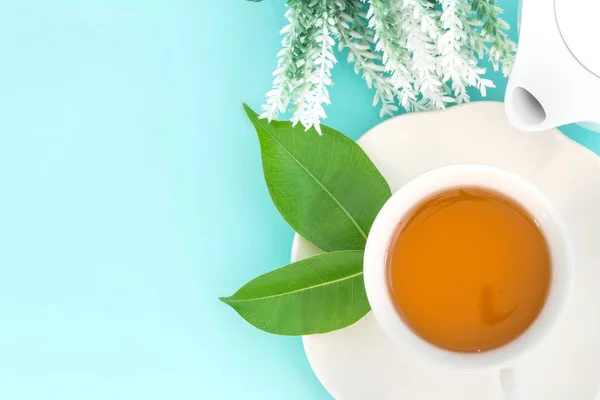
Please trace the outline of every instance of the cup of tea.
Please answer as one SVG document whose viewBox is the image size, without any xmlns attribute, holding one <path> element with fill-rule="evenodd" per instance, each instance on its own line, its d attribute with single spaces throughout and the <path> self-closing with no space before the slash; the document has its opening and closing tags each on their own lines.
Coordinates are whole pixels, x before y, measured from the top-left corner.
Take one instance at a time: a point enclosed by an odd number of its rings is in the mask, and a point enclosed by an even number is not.
<svg viewBox="0 0 600 400">
<path fill-rule="evenodd" d="M 476 372 L 493 369 L 501 370 L 500 379 L 508 398 L 517 398 L 517 388 L 509 367 L 520 357 L 540 344 L 556 324 L 566 307 L 573 279 L 573 257 L 568 235 L 560 216 L 547 197 L 532 184 L 519 176 L 498 168 L 484 165 L 451 165 L 429 171 L 407 183 L 386 202 L 373 223 L 367 241 L 364 262 L 364 277 L 367 295 L 374 315 L 384 331 L 398 346 L 442 367 L 459 372 Z"/>
</svg>

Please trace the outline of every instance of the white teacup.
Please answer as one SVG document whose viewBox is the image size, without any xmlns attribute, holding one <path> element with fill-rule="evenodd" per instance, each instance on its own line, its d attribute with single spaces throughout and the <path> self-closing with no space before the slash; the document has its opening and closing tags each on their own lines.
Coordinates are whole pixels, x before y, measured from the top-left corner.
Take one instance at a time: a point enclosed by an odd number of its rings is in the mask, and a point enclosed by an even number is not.
<svg viewBox="0 0 600 400">
<path fill-rule="evenodd" d="M 367 241 L 364 260 L 364 277 L 367 295 L 374 315 L 384 331 L 397 345 L 422 357 L 437 365 L 459 372 L 475 372 L 493 369 L 501 370 L 501 382 L 510 400 L 518 398 L 516 385 L 509 367 L 520 357 L 538 345 L 551 330 L 565 309 L 573 281 L 573 257 L 568 236 L 559 214 L 543 193 L 533 185 L 515 174 L 491 166 L 466 164 L 442 167 L 428 172 L 407 183 L 388 200 L 377 216 L 371 228 Z M 486 188 L 503 194 L 523 207 L 538 224 L 549 246 L 551 261 L 551 283 L 546 301 L 539 315 L 525 332 L 506 345 L 492 350 L 474 353 L 453 352 L 439 347 L 424 340 L 409 328 L 397 311 L 390 293 L 387 275 L 387 255 L 400 221 L 423 200 L 436 193 L 452 188 L 465 186 Z"/>
</svg>

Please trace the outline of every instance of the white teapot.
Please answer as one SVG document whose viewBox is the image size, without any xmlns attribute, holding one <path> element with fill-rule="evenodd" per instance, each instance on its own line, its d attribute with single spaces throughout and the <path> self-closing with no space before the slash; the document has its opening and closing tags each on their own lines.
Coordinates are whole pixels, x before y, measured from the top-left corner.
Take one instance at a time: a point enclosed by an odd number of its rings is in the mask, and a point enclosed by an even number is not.
<svg viewBox="0 0 600 400">
<path fill-rule="evenodd" d="M 519 46 L 508 84 L 505 96 L 505 107 L 508 118 L 515 127 L 525 131 L 537 131 L 567 124 L 585 122 L 584 126 L 600 132 L 600 109 L 600 19 L 600 0 L 523 0 L 521 5 Z"/>
</svg>

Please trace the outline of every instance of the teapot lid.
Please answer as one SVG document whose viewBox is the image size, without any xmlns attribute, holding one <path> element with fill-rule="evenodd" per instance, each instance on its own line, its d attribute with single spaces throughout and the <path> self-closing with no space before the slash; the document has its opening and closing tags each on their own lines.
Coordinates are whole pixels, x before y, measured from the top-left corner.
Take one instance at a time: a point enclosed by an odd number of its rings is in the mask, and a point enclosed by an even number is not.
<svg viewBox="0 0 600 400">
<path fill-rule="evenodd" d="M 562 38 L 572 54 L 581 64 L 591 72 L 600 77 L 600 50 L 598 44 L 600 40 L 600 22 L 598 19 L 600 15 L 600 1 L 596 0 L 555 0 L 555 9 L 556 19 Z"/>
</svg>

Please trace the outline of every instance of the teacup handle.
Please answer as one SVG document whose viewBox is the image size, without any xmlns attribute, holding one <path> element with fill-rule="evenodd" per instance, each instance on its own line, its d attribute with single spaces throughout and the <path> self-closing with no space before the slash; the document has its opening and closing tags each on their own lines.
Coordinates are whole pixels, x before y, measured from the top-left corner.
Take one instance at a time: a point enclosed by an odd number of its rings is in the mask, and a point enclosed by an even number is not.
<svg viewBox="0 0 600 400">
<path fill-rule="evenodd" d="M 520 394 L 518 387 L 517 380 L 514 368 L 510 367 L 507 367 L 499 370 L 499 377 L 500 383 L 504 393 L 505 400 L 522 400 L 523 398 Z"/>
</svg>

